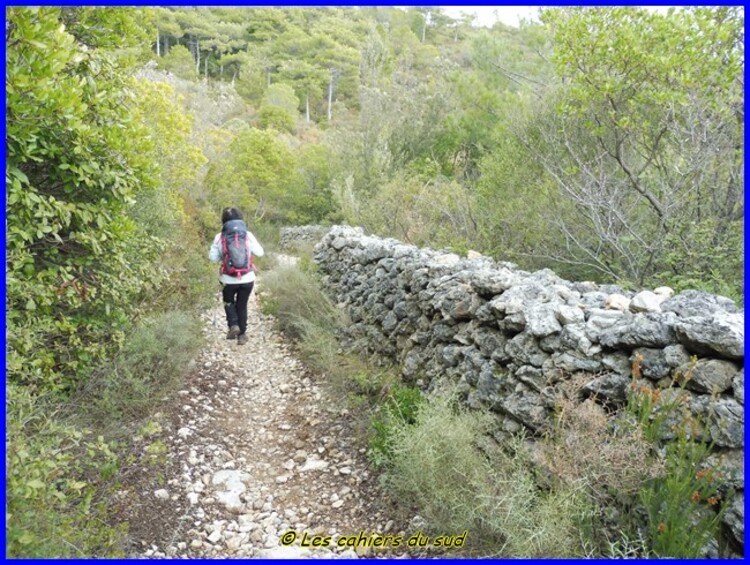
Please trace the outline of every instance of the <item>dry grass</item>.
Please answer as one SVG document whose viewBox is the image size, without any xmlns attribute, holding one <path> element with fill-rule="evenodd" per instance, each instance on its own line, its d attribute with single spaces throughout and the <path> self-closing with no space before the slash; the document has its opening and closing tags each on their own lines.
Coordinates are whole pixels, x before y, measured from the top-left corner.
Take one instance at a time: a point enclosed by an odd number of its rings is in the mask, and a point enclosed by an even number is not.
<svg viewBox="0 0 750 565">
<path fill-rule="evenodd" d="M 392 432 L 392 463 L 386 474 L 385 485 L 401 506 L 414 509 L 425 518 L 430 532 L 454 535 L 468 529 L 468 542 L 471 555 L 487 557 L 563 557 L 582 556 L 586 551 L 580 537 L 580 523 L 588 512 L 585 496 L 574 486 L 565 485 L 551 491 L 543 491 L 538 488 L 529 462 L 517 444 L 507 451 L 488 444 L 487 434 L 493 426 L 494 418 L 490 414 L 473 412 L 460 408 L 451 397 L 433 396 L 428 403 L 420 405 L 414 425 L 403 423 Z"/>
<path fill-rule="evenodd" d="M 567 484 L 584 482 L 596 497 L 606 497 L 611 491 L 627 496 L 636 495 L 645 481 L 663 474 L 663 465 L 651 456 L 652 444 L 647 440 L 641 427 L 626 418 L 613 419 L 592 397 L 581 400 L 580 392 L 590 377 L 576 376 L 562 384 L 557 403 L 558 410 L 555 428 L 543 444 L 540 454 L 540 461 L 555 478 Z"/>
</svg>

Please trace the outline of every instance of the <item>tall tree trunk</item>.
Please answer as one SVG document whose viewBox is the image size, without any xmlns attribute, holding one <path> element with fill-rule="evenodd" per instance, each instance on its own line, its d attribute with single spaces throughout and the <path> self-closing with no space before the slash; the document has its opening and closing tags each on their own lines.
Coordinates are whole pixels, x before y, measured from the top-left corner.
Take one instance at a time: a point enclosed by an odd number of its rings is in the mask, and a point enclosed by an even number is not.
<svg viewBox="0 0 750 565">
<path fill-rule="evenodd" d="M 223 82 L 223 73 L 224 65 L 222 64 L 220 64 L 220 77 Z"/>
<path fill-rule="evenodd" d="M 332 118 L 332 106 L 333 86 L 333 82 L 334 78 L 333 71 L 331 71 L 330 81 L 329 83 L 328 102 L 327 117 L 329 123 Z"/>
<path fill-rule="evenodd" d="M 156 33 L 156 49 L 157 57 L 161 57 L 160 48 L 160 35 L 158 27 L 157 26 Z"/>
<path fill-rule="evenodd" d="M 200 70 L 201 56 L 200 50 L 199 43 L 197 38 L 195 38 L 195 42 L 196 64 L 196 73 L 199 77 L 200 74 Z"/>
<path fill-rule="evenodd" d="M 235 84 L 235 82 L 238 72 L 236 68 L 233 74 L 231 82 L 232 86 L 236 85 Z"/>
</svg>

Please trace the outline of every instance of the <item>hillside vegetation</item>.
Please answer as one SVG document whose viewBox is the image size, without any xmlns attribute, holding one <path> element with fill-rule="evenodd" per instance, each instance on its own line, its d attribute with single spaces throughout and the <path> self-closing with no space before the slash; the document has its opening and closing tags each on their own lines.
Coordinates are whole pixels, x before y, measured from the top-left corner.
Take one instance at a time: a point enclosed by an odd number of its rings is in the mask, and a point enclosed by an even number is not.
<svg viewBox="0 0 750 565">
<path fill-rule="evenodd" d="M 693 8 L 658 14 L 638 8 L 548 9 L 539 23 L 478 28 L 468 19 L 452 19 L 436 8 L 6 8 L 6 447 L 8 556 L 112 556 L 124 553 L 125 527 L 107 514 L 107 501 L 125 464 L 120 455 L 142 420 L 176 381 L 202 340 L 195 318 L 217 290 L 213 270 L 204 258 L 223 206 L 239 206 L 263 244 L 272 243 L 279 225 L 345 222 L 417 245 L 479 251 L 530 269 L 552 267 L 564 277 L 639 286 L 705 289 L 742 301 L 743 230 L 744 14 L 740 7 Z"/>
</svg>

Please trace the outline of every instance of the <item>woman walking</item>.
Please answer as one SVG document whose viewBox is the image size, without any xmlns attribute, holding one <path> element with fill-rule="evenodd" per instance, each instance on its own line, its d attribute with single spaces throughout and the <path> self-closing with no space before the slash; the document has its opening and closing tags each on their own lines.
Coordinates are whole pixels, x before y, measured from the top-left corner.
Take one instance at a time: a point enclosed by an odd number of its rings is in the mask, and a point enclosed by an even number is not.
<svg viewBox="0 0 750 565">
<path fill-rule="evenodd" d="M 248 230 L 241 213 L 238 209 L 229 207 L 221 211 L 222 231 L 216 235 L 211 246 L 208 257 L 213 262 L 220 262 L 220 275 L 219 279 L 223 286 L 222 293 L 228 328 L 227 339 L 236 339 L 239 345 L 247 343 L 247 306 L 255 281 L 255 268 L 252 261 L 253 256 L 264 256 L 264 250 L 252 233 Z"/>
</svg>

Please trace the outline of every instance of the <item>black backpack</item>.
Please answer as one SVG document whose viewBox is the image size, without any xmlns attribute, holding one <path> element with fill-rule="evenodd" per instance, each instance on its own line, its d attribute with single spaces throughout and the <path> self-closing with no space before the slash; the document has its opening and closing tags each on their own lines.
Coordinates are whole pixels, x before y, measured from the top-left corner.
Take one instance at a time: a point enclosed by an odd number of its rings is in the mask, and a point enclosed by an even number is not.
<svg viewBox="0 0 750 565">
<path fill-rule="evenodd" d="M 251 271 L 255 271 L 252 261 L 252 254 L 249 252 L 247 239 L 248 233 L 246 225 L 243 220 L 231 220 L 223 224 L 221 235 L 221 241 L 223 254 L 223 258 L 220 270 L 222 274 L 226 274 L 232 276 L 241 277 Z"/>
</svg>

